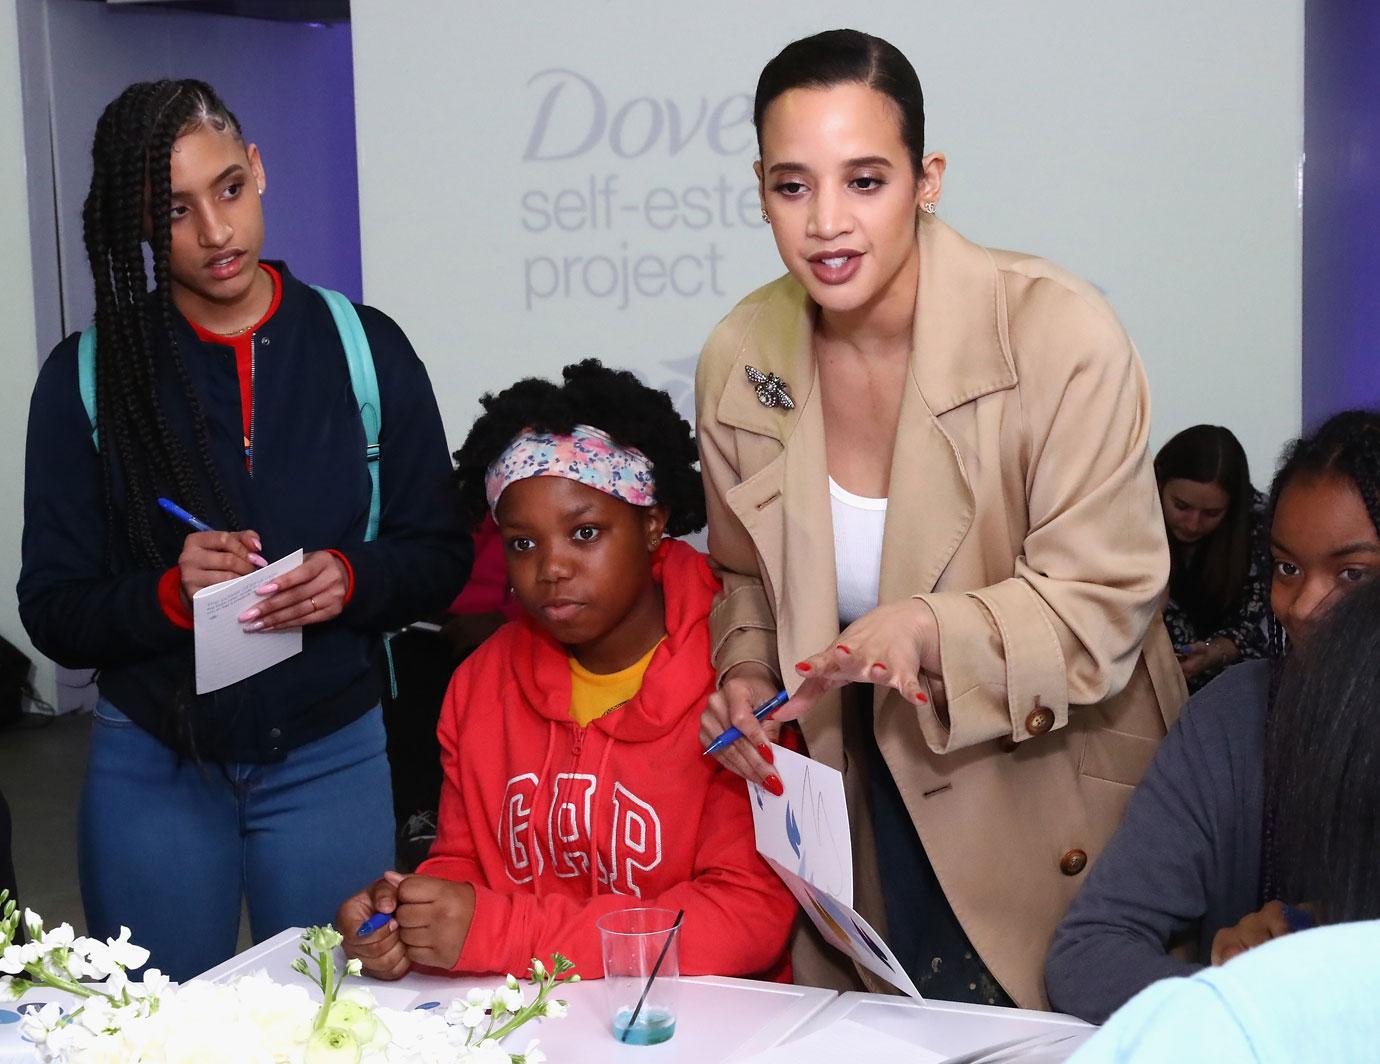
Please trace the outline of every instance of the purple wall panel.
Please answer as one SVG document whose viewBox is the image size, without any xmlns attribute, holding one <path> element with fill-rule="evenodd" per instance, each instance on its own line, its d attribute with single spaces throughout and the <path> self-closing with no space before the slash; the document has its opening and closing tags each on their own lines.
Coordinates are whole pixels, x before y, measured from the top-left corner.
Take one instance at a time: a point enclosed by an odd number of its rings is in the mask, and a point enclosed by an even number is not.
<svg viewBox="0 0 1380 1064">
<path fill-rule="evenodd" d="M 1341 0 L 1308 0 L 1305 10 L 1305 154 L 1303 220 L 1303 423 L 1311 428 L 1336 411 L 1357 406 L 1380 406 L 1380 60 L 1380 4 Z"/>
<path fill-rule="evenodd" d="M 301 279 L 335 288 L 358 300 L 362 296 L 351 38 L 349 25 L 309 26 L 210 16 L 181 16 L 198 24 L 199 54 L 175 62 L 175 76 L 199 76 L 211 81 L 235 111 L 249 139 L 260 145 L 269 179 L 264 201 L 266 230 L 265 257 L 284 258 Z"/>
</svg>

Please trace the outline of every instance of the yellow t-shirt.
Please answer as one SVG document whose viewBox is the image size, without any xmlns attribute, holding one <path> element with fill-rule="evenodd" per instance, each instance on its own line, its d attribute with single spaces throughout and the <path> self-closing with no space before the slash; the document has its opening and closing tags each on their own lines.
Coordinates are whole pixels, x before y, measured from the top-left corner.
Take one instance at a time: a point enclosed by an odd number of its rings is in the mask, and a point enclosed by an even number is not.
<svg viewBox="0 0 1380 1064">
<path fill-rule="evenodd" d="M 640 688 L 646 671 L 657 648 L 662 644 L 662 638 L 639 660 L 627 668 L 611 674 L 597 674 L 586 669 L 574 658 L 568 658 L 572 683 L 570 715 L 577 724 L 583 727 L 633 698 Z"/>
</svg>

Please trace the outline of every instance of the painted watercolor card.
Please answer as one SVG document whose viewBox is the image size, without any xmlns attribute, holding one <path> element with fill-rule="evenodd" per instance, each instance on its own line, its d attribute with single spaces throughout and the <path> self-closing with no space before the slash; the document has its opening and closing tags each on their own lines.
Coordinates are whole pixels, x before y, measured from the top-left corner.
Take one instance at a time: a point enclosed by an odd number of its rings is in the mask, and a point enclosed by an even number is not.
<svg viewBox="0 0 1380 1064">
<path fill-rule="evenodd" d="M 853 893 L 851 838 L 842 773 L 780 746 L 773 746 L 774 766 L 784 788 L 779 798 L 754 783 L 750 785 L 757 849 L 779 875 L 826 940 L 861 965 L 915 999 L 924 1000 L 886 943 L 852 907 Z"/>
</svg>

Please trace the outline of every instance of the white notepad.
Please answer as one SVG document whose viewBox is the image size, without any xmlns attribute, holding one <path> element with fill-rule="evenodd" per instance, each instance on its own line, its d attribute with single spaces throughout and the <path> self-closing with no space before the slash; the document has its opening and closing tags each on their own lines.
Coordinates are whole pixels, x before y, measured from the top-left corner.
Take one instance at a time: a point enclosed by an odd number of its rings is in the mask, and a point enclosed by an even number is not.
<svg viewBox="0 0 1380 1064">
<path fill-rule="evenodd" d="M 303 550 L 298 550 L 251 574 L 203 588 L 193 596 L 196 690 L 199 695 L 215 691 L 260 672 L 302 651 L 302 631 L 300 627 L 274 632 L 246 632 L 237 617 L 264 598 L 255 593 L 255 589 L 300 566 L 303 560 Z"/>
</svg>

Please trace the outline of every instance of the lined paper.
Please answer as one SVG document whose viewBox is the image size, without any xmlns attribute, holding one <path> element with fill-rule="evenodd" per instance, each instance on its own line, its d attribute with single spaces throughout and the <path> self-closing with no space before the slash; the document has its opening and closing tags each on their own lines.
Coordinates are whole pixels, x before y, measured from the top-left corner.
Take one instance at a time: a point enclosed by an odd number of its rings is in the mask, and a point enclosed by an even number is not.
<svg viewBox="0 0 1380 1064">
<path fill-rule="evenodd" d="M 251 574 L 204 588 L 193 596 L 196 690 L 199 695 L 218 690 L 262 671 L 302 651 L 302 631 L 300 627 L 274 632 L 245 632 L 238 616 L 264 599 L 254 590 L 300 566 L 303 560 L 303 549 L 298 550 Z"/>
</svg>

